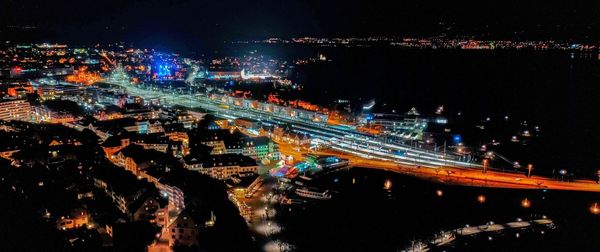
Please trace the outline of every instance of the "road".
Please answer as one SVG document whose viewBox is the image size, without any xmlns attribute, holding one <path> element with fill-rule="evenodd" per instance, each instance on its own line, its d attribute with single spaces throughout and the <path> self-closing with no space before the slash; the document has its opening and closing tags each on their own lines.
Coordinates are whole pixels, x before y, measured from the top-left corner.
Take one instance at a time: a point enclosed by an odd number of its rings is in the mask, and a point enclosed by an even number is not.
<svg viewBox="0 0 600 252">
<path fill-rule="evenodd" d="M 416 177 L 438 183 L 468 186 L 498 188 L 527 189 L 541 189 L 562 190 L 583 191 L 600 192 L 600 185 L 594 182 L 586 180 L 578 180 L 570 182 L 559 181 L 551 178 L 539 176 L 533 176 L 528 178 L 523 174 L 506 173 L 488 170 L 485 174 L 481 169 L 466 168 L 445 166 L 432 168 L 434 167 L 399 164 L 381 160 L 373 159 L 369 159 L 330 149 L 311 151 L 304 149 L 300 149 L 287 143 L 278 142 L 280 152 L 285 155 L 292 155 L 295 160 L 301 160 L 305 154 L 331 155 L 335 155 L 349 160 L 352 167 L 359 167 L 377 169 L 395 172 Z"/>
</svg>

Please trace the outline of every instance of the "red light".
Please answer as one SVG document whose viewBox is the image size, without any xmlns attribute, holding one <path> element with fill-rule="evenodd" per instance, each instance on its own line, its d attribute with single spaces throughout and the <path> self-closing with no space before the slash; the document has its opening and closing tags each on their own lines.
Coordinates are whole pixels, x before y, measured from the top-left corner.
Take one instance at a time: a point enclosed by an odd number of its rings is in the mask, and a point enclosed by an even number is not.
<svg viewBox="0 0 600 252">
<path fill-rule="evenodd" d="M 22 71 L 22 68 L 17 66 L 18 67 L 15 67 L 13 68 L 14 72 L 19 73 Z"/>
</svg>

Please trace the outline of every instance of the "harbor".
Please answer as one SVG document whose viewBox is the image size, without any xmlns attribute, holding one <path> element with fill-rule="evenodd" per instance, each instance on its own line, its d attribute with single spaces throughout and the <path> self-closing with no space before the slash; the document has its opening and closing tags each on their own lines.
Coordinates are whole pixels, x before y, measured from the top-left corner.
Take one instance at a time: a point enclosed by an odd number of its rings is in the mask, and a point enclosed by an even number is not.
<svg viewBox="0 0 600 252">
<path fill-rule="evenodd" d="M 597 218 L 592 209 L 582 208 L 576 213 L 565 215 L 564 209 L 569 205 L 584 205 L 595 198 L 591 193 L 577 194 L 573 192 L 538 190 L 527 191 L 478 187 L 464 187 L 438 184 L 395 173 L 352 167 L 311 175 L 297 175 L 293 179 L 284 177 L 276 178 L 265 172 L 266 179 L 261 187 L 248 202 L 253 208 L 254 215 L 249 226 L 258 241 L 262 241 L 265 251 L 298 251 L 331 250 L 358 251 L 368 246 L 383 251 L 457 251 L 475 248 L 496 251 L 490 247 L 500 241 L 508 247 L 528 241 L 532 243 L 553 243 L 557 237 L 568 237 L 570 232 L 588 228 L 582 224 Z M 328 223 L 329 228 L 316 229 L 310 228 L 317 223 Z M 364 237 L 386 241 L 378 244 L 367 243 Z M 420 213 L 431 217 L 427 219 L 419 218 Z M 577 220 L 565 223 L 564 218 Z M 341 248 L 333 247 L 343 241 Z"/>
</svg>

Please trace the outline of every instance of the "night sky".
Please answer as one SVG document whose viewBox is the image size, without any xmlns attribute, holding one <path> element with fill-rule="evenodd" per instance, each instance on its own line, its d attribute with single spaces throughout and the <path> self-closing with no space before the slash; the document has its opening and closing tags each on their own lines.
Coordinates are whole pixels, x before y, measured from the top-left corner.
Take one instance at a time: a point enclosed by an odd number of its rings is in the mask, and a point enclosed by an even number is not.
<svg viewBox="0 0 600 252">
<path fill-rule="evenodd" d="M 192 0 L 78 0 L 3 0 L 0 16 L 2 32 L 11 39 L 23 39 L 9 26 L 30 25 L 38 27 L 32 36 L 36 39 L 81 43 L 103 42 L 121 40 L 149 46 L 158 44 L 185 47 L 221 43 L 225 40 L 258 39 L 274 36 L 286 37 L 299 36 L 357 36 L 380 35 L 423 36 L 446 34 L 451 35 L 472 35 L 490 38 L 525 39 L 554 39 L 584 41 L 600 40 L 600 1 L 592 1 L 588 3 L 565 1 L 550 2 L 546 1 L 480 1 L 475 3 L 467 1 L 428 1 L 330 0 L 265 0 L 261 1 L 239 0 L 206 1 Z"/>
</svg>

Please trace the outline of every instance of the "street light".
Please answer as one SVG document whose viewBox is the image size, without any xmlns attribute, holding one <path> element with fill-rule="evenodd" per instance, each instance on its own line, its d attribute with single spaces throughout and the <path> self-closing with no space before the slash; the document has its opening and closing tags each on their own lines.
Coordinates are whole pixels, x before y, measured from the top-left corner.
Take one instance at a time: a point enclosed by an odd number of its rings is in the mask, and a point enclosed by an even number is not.
<svg viewBox="0 0 600 252">
<path fill-rule="evenodd" d="M 487 172 L 487 168 L 489 161 L 488 159 L 483 159 L 483 173 L 486 173 Z"/>
<path fill-rule="evenodd" d="M 526 198 L 521 201 L 521 206 L 524 208 L 529 208 L 531 206 L 531 202 L 527 199 L 529 198 Z"/>
<path fill-rule="evenodd" d="M 599 203 L 594 203 L 590 208 L 590 212 L 593 214 L 600 214 L 600 208 L 598 204 Z"/>
<path fill-rule="evenodd" d="M 477 200 L 478 202 L 483 204 L 484 202 L 485 204 L 486 199 L 485 195 L 479 195 L 477 198 Z"/>
<path fill-rule="evenodd" d="M 528 164 L 528 176 L 526 177 L 531 177 L 531 172 L 533 168 L 533 165 L 532 164 Z"/>
<path fill-rule="evenodd" d="M 436 195 L 440 197 L 443 196 L 443 191 L 441 190 L 437 190 L 436 193 Z"/>
<path fill-rule="evenodd" d="M 562 168 L 559 172 L 559 173 L 561 176 L 561 181 L 564 180 L 564 176 L 567 174 L 567 170 L 563 169 Z"/>
</svg>

